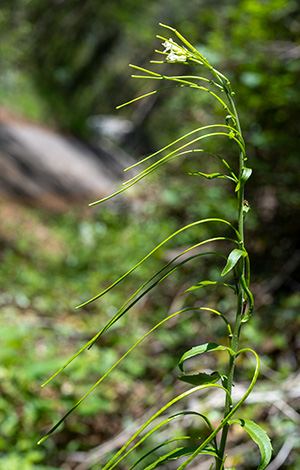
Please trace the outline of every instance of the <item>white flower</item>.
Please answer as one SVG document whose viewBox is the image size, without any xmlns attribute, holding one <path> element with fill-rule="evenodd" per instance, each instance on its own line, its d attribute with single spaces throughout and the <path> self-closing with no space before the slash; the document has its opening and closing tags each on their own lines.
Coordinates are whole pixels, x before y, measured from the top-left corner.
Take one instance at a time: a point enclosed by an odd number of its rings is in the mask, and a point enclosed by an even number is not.
<svg viewBox="0 0 300 470">
<path fill-rule="evenodd" d="M 170 62 L 185 62 L 187 59 L 187 57 L 183 55 L 178 55 L 171 51 L 167 57 L 166 58 L 167 61 Z"/>
<path fill-rule="evenodd" d="M 164 53 L 168 53 L 166 60 L 169 62 L 184 62 L 187 60 L 187 56 L 186 52 L 188 52 L 183 48 L 181 47 L 170 38 L 170 39 L 164 42 L 163 45 L 165 48 Z"/>
<path fill-rule="evenodd" d="M 176 43 L 174 42 L 172 38 L 170 38 L 170 39 L 164 42 L 163 45 L 165 48 L 164 54 L 170 51 L 177 52 L 182 52 L 182 48 Z"/>
</svg>

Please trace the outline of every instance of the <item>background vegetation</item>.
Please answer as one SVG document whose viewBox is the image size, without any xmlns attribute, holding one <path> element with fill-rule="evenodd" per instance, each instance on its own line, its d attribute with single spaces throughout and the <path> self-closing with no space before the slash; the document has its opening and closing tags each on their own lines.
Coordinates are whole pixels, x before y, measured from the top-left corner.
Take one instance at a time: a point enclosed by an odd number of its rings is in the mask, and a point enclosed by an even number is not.
<svg viewBox="0 0 300 470">
<path fill-rule="evenodd" d="M 293 389 L 294 393 L 282 394 L 282 405 L 254 404 L 252 411 L 271 434 L 276 456 L 288 436 L 296 436 L 299 420 L 299 362 L 300 251 L 299 240 L 300 218 L 299 167 L 300 59 L 300 6 L 295 0 L 233 1 L 192 0 L 188 3 L 175 0 L 138 2 L 134 0 L 106 1 L 50 0 L 46 5 L 38 0 L 3 1 L 0 8 L 0 103 L 5 109 L 87 140 L 94 138 L 87 119 L 94 115 L 115 115 L 115 106 L 148 90 L 143 83 L 130 79 L 129 62 L 145 67 L 160 43 L 154 37 L 160 21 L 179 29 L 210 58 L 216 66 L 225 70 L 236 92 L 253 174 L 247 189 L 247 198 L 252 208 L 247 221 L 247 244 L 251 254 L 256 313 L 247 330 L 247 341 L 263 356 L 266 387 L 285 391 Z M 63 429 L 41 447 L 35 445 L 41 434 L 78 399 L 134 340 L 138 330 L 145 331 L 170 308 L 180 305 L 183 277 L 187 274 L 197 279 L 209 269 L 204 263 L 196 272 L 183 272 L 136 309 L 133 315 L 69 368 L 53 385 L 40 390 L 39 385 L 100 328 L 138 281 L 146 277 L 145 267 L 107 298 L 81 311 L 74 311 L 75 305 L 87 299 L 128 269 L 161 239 L 177 227 L 201 217 L 234 213 L 234 201 L 227 198 L 226 184 L 217 186 L 188 179 L 186 163 L 182 160 L 166 173 L 162 172 L 159 183 L 150 181 L 147 193 L 137 191 L 127 198 L 87 212 L 79 207 L 71 207 L 68 213 L 50 213 L 3 198 L 1 202 L 0 255 L 1 348 L 0 385 L 0 466 L 9 470 L 79 469 L 80 458 L 144 413 L 175 386 L 176 373 L 173 369 L 183 347 L 195 345 L 199 338 L 214 340 L 215 322 L 191 317 L 190 322 L 178 322 L 157 334 L 155 342 L 144 344 L 145 355 L 134 356 L 68 419 Z M 213 120 L 214 111 L 202 95 L 183 91 L 175 94 L 171 91 L 153 100 L 141 102 L 117 114 L 132 120 L 133 130 L 119 144 L 135 157 L 151 152 L 203 121 Z M 295 441 L 280 468 L 293 470 L 299 467 L 299 442 Z M 151 272 L 169 257 L 176 245 L 160 251 L 147 267 Z M 221 292 L 215 303 L 230 308 L 230 302 Z M 249 462 L 240 458 L 232 464 L 250 470 Z M 193 240 L 185 235 L 179 241 L 183 246 Z M 242 437 L 234 436 L 233 445 L 239 445 Z M 255 469 L 255 455 L 250 458 Z"/>
</svg>

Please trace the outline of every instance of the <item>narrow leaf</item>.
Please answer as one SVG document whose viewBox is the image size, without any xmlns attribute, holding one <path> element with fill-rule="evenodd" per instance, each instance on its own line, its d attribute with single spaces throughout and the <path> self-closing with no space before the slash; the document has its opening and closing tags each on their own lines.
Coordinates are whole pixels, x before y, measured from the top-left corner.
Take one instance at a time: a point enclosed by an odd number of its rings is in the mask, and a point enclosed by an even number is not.
<svg viewBox="0 0 300 470">
<path fill-rule="evenodd" d="M 126 450 L 148 425 L 152 423 L 155 419 L 163 413 L 169 408 L 180 400 L 187 397 L 196 392 L 203 389 L 213 387 L 219 388 L 223 390 L 226 394 L 230 401 L 230 395 L 228 391 L 223 387 L 217 384 L 207 384 L 205 385 L 197 386 L 181 394 L 173 399 L 165 405 L 153 415 L 142 425 L 138 431 L 134 433 L 131 437 L 123 446 L 110 460 L 103 468 L 102 470 L 107 470 L 114 467 L 119 464 L 119 462 L 125 458 L 141 444 L 151 435 L 165 423 L 168 423 L 173 418 L 169 418 L 160 423 L 152 429 L 127 451 Z M 197 447 L 199 453 L 207 448 L 207 444 L 213 440 L 216 434 L 215 430 L 206 441 Z M 125 454 L 121 457 L 120 456 L 121 454 Z M 181 414 L 187 414 L 185 413 L 178 413 Z"/>
<path fill-rule="evenodd" d="M 117 106 L 116 109 L 119 109 L 128 105 L 134 102 L 152 95 L 157 93 L 161 91 L 167 90 L 173 88 L 184 87 L 189 85 L 173 85 L 175 86 L 170 86 L 155 90 L 140 96 L 131 100 L 127 102 Z"/>
<path fill-rule="evenodd" d="M 146 438 L 150 437 L 152 434 L 161 429 L 162 426 L 169 423 L 174 419 L 186 416 L 195 416 L 200 417 L 204 420 L 208 427 L 212 433 L 214 429 L 208 418 L 204 415 L 200 413 L 193 411 L 183 411 L 185 412 L 180 412 L 173 415 L 169 416 L 169 418 L 161 422 L 153 429 L 148 433 Z M 185 440 L 189 440 L 192 438 L 189 436 L 178 436 L 176 437 L 162 442 L 157 446 L 153 448 L 137 460 L 128 470 L 131 470 L 141 463 L 144 459 L 148 457 L 159 449 L 161 449 L 169 444 L 173 443 L 177 441 Z M 205 449 L 217 453 L 217 443 L 215 439 L 212 441 L 214 442 L 213 446 L 206 446 Z M 144 435 L 140 441 L 145 442 L 145 437 Z M 137 442 L 136 447 L 140 444 Z M 195 445 L 196 449 L 199 446 Z M 201 439 L 199 437 L 194 439 Z"/>
<path fill-rule="evenodd" d="M 224 346 L 216 344 L 217 343 L 205 343 L 205 344 L 198 346 L 194 347 L 185 353 L 184 353 L 179 362 L 178 365 L 181 371 L 184 372 L 184 368 L 183 365 L 184 361 L 193 357 L 197 355 L 202 354 L 206 352 L 210 352 L 220 350 L 226 350 L 230 353 L 229 354 L 233 355 L 235 354 L 233 350 L 229 347 Z"/>
<path fill-rule="evenodd" d="M 190 436 L 178 436 L 178 437 L 171 439 L 165 441 L 161 443 L 152 449 L 137 460 L 128 470 L 132 470 L 134 468 L 141 462 L 152 454 L 156 452 L 157 452 L 158 449 L 161 449 L 169 444 L 173 443 L 177 441 L 186 440 L 186 439 L 190 440 Z"/>
<path fill-rule="evenodd" d="M 247 256 L 247 252 L 243 250 L 237 249 L 235 249 L 229 254 L 226 265 L 223 270 L 221 274 L 221 276 L 223 276 L 233 269 L 234 267 L 242 256 Z"/>
<path fill-rule="evenodd" d="M 184 382 L 194 385 L 200 385 L 210 383 L 216 383 L 221 377 L 220 373 L 216 371 L 211 374 L 201 373 L 200 373 L 193 375 L 188 375 L 178 376 L 178 379 Z"/>
<path fill-rule="evenodd" d="M 145 470 L 152 470 L 160 466 L 167 461 L 171 460 L 175 460 L 179 458 L 187 455 L 191 455 L 197 448 L 199 446 L 188 446 L 186 447 L 181 447 L 177 448 L 162 456 L 154 462 L 146 467 Z"/>
<path fill-rule="evenodd" d="M 177 460 L 177 459 L 182 457 L 191 455 L 199 446 L 193 445 L 195 446 L 192 446 L 180 447 L 171 451 L 154 462 L 146 467 L 145 470 L 152 470 L 157 467 L 162 465 L 164 463 L 171 460 Z M 200 452 L 200 454 L 205 455 L 211 455 L 215 457 L 219 457 L 218 456 L 216 452 L 213 448 L 209 447 L 207 447 L 207 448 Z"/>
<path fill-rule="evenodd" d="M 216 173 L 208 174 L 200 172 L 189 172 L 188 174 L 192 176 L 202 176 L 208 179 L 221 178 L 230 180 L 234 182 L 238 181 L 237 180 L 235 176 L 231 176 L 224 174 L 220 173 Z"/>
<path fill-rule="evenodd" d="M 184 293 L 194 290 L 198 289 L 199 288 L 204 287 L 208 285 L 222 285 L 230 288 L 236 292 L 236 289 L 234 285 L 229 284 L 216 281 L 212 281 L 206 280 L 208 281 L 202 281 L 199 283 L 187 289 Z"/>
<path fill-rule="evenodd" d="M 220 128 L 231 129 L 235 129 L 231 127 L 232 126 L 221 124 L 210 124 L 212 125 L 203 126 L 193 130 L 187 133 L 175 140 L 170 143 L 164 147 L 160 149 L 132 165 L 126 168 L 124 171 L 128 171 L 136 166 L 141 164 L 159 154 L 160 154 L 174 145 L 189 137 L 194 134 L 207 129 L 215 128 L 222 127 Z M 224 165 L 225 163 L 227 167 L 229 167 L 227 162 L 219 156 L 216 154 L 211 152 L 207 152 L 223 161 Z M 239 134 L 239 138 L 242 139 L 242 137 L 240 133 Z"/>
<path fill-rule="evenodd" d="M 192 175 L 197 175 L 202 176 L 208 179 L 221 178 L 225 178 L 226 176 L 226 175 L 219 173 L 213 173 L 209 174 L 201 172 L 193 172 Z"/>
<path fill-rule="evenodd" d="M 122 276 L 116 281 L 103 291 L 89 300 L 77 306 L 76 309 L 81 308 L 96 300 L 101 297 L 118 284 L 129 275 L 143 263 L 152 255 L 166 243 L 179 234 L 184 231 L 195 226 L 200 225 L 205 223 L 216 222 L 220 222 L 230 226 L 237 236 L 239 240 L 240 238 L 239 233 L 231 223 L 226 220 L 217 218 L 210 218 L 206 219 L 203 219 L 196 221 L 181 228 L 173 233 L 154 248 L 139 262 Z"/>
<path fill-rule="evenodd" d="M 186 258 L 150 285 L 151 281 L 154 279 L 183 255 L 198 247 L 211 242 L 225 240 L 237 243 L 235 240 L 225 237 L 216 237 L 204 240 L 188 248 L 176 256 L 165 265 L 144 283 L 132 295 L 120 308 L 109 322 L 90 340 L 75 354 L 54 374 L 41 386 L 43 387 L 46 385 L 64 369 L 80 354 L 86 349 L 90 349 L 90 348 L 100 336 L 125 314 L 134 305 L 145 295 L 159 283 L 165 279 L 177 269 L 184 264 L 195 258 L 208 254 L 216 254 L 223 256 L 217 252 L 203 252 L 191 257 Z M 199 310 L 209 311 L 218 315 L 220 315 L 227 325 L 230 335 L 231 333 L 230 326 L 224 316 L 219 312 L 208 307 L 199 307 Z"/>
<path fill-rule="evenodd" d="M 229 421 L 229 424 L 239 424 L 248 433 L 251 438 L 258 446 L 260 450 L 261 456 L 261 461 L 256 470 L 264 470 L 270 461 L 272 453 L 272 447 L 270 439 L 267 434 L 265 430 L 264 430 L 258 425 L 254 422 L 250 420 L 246 419 L 234 419 Z"/>
</svg>

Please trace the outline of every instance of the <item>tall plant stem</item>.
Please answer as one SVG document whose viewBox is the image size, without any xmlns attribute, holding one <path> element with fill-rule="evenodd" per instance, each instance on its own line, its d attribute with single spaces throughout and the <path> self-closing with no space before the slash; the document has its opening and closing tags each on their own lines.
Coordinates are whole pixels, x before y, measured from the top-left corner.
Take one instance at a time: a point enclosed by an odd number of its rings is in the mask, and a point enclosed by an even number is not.
<svg viewBox="0 0 300 470">
<path fill-rule="evenodd" d="M 233 329 L 232 337 L 230 339 L 230 345 L 234 352 L 238 353 L 239 340 L 242 321 L 244 301 L 244 290 L 240 282 L 238 283 L 237 304 L 235 322 Z M 240 150 L 239 159 L 239 171 L 240 187 L 238 193 L 238 230 L 240 237 L 240 248 L 242 249 L 244 245 L 244 216 L 243 212 L 244 190 L 244 185 L 241 180 L 242 173 L 245 161 L 245 154 Z M 219 453 L 219 458 L 216 463 L 216 470 L 224 470 L 224 459 L 229 426 L 227 422 L 223 428 L 220 442 Z M 228 99 L 233 116 L 234 116 L 237 130 L 241 135 L 241 128 L 235 104 L 232 98 L 232 94 L 230 89 L 221 77 L 222 84 Z M 230 356 L 228 369 L 227 382 L 225 387 L 231 396 L 233 382 L 236 356 Z M 225 418 L 231 410 L 232 406 L 228 397 L 226 395 L 226 399 L 224 413 Z M 240 267 L 243 276 L 245 271 L 245 262 L 242 258 Z"/>
</svg>

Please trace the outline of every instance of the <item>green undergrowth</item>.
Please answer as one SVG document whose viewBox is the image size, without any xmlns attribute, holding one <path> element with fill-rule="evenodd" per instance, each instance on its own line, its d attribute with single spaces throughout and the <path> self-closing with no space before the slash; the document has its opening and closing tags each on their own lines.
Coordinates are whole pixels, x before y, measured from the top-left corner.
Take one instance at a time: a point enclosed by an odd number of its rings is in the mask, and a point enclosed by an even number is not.
<svg viewBox="0 0 300 470">
<path fill-rule="evenodd" d="M 158 332 L 152 341 L 143 341 L 141 353 L 130 355 L 116 373 L 102 383 L 65 423 L 62 431 L 52 437 L 42 446 L 35 447 L 42 430 L 47 430 L 50 423 L 57 421 L 132 344 L 165 314 L 165 307 L 177 310 L 182 303 L 181 276 L 188 274 L 184 270 L 147 298 L 133 310 L 130 319 L 123 318 L 98 344 L 77 359 L 54 383 L 41 390 L 40 385 L 54 372 L 114 314 L 122 302 L 125 289 L 128 294 L 133 291 L 135 283 L 147 277 L 146 268 L 141 269 L 123 286 L 122 296 L 116 288 L 109 298 L 80 310 L 75 310 L 75 306 L 101 287 L 108 285 L 116 276 L 116 270 L 124 272 L 145 252 L 145 246 L 152 246 L 167 235 L 171 225 L 176 224 L 179 216 L 177 200 L 175 212 L 172 205 L 176 197 L 176 185 L 158 193 L 158 189 L 153 187 L 153 194 L 159 194 L 161 204 L 154 214 L 153 199 L 143 200 L 143 213 L 139 212 L 138 199 L 127 205 L 89 212 L 88 216 L 79 213 L 76 208 L 65 214 L 50 213 L 1 200 L 2 225 L 0 231 L 1 255 L 0 284 L 1 328 L 0 369 L 0 413 L 1 419 L 0 444 L 0 467 L 10 470 L 49 470 L 61 468 L 68 455 L 76 451 L 87 451 L 115 435 L 134 418 L 138 419 L 162 397 L 164 401 L 174 393 L 174 384 L 178 373 L 175 367 L 178 359 L 188 346 L 193 347 L 191 333 L 204 338 L 226 335 L 217 322 L 191 313 Z M 294 371 L 293 363 L 287 356 L 293 333 L 288 324 L 297 329 L 297 311 L 300 301 L 299 297 L 295 294 L 278 305 L 285 314 L 280 316 L 274 310 L 268 313 L 274 321 L 262 327 L 257 317 L 245 330 L 246 341 L 252 341 L 268 367 L 277 369 L 276 378 L 278 384 Z M 230 309 L 230 298 L 220 290 L 210 293 L 203 288 L 203 296 L 216 306 Z M 150 272 L 174 255 L 171 245 L 167 250 L 160 250 L 147 266 Z M 271 414 L 270 418 L 288 432 L 294 432 L 293 422 L 284 416 Z M 208 269 L 212 277 L 220 267 L 204 263 L 197 275 L 202 276 Z M 258 421 L 265 418 L 266 408 L 261 405 L 253 405 Z M 208 370 L 216 366 L 209 354 L 204 365 Z M 182 210 L 184 215 L 184 200 L 189 198 L 189 188 L 183 193 Z M 273 446 L 279 448 L 282 443 L 282 432 Z M 182 237 L 182 246 L 193 240 Z M 247 370 L 249 365 L 246 360 L 241 370 Z M 138 397 L 132 394 L 133 383 Z"/>
</svg>

